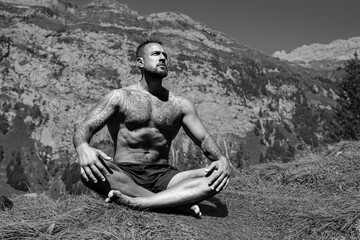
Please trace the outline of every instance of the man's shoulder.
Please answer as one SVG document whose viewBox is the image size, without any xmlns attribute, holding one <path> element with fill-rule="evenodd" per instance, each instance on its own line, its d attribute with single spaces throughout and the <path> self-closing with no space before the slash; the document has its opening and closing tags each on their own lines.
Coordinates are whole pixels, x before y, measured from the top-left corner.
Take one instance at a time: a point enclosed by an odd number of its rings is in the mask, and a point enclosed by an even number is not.
<svg viewBox="0 0 360 240">
<path fill-rule="evenodd" d="M 116 90 L 123 91 L 128 91 L 126 92 L 130 91 L 133 91 L 138 89 L 136 84 L 131 84 L 133 85 L 126 86 L 118 89 Z"/>
<path fill-rule="evenodd" d="M 121 96 L 124 97 L 128 96 L 135 90 L 136 90 L 133 85 L 128 86 L 117 89 L 114 89 L 109 92 L 109 94 L 111 94 L 121 97 Z"/>
<path fill-rule="evenodd" d="M 128 86 L 122 87 L 117 89 L 111 90 L 119 94 L 129 93 L 135 89 L 134 85 L 130 85 Z"/>
<path fill-rule="evenodd" d="M 104 95 L 100 101 L 101 102 L 105 101 L 108 102 L 113 105 L 118 105 L 124 101 L 130 94 L 130 91 L 124 88 L 119 88 L 121 89 L 114 89 L 108 92 Z"/>
<path fill-rule="evenodd" d="M 184 112 L 186 112 L 194 108 L 194 106 L 192 102 L 187 98 L 186 97 L 174 94 L 171 91 L 169 95 L 173 102 L 180 105 Z"/>
<path fill-rule="evenodd" d="M 174 100 L 172 101 L 186 102 L 190 102 L 186 97 L 179 95 L 171 91 L 169 91 L 169 99 Z"/>
</svg>

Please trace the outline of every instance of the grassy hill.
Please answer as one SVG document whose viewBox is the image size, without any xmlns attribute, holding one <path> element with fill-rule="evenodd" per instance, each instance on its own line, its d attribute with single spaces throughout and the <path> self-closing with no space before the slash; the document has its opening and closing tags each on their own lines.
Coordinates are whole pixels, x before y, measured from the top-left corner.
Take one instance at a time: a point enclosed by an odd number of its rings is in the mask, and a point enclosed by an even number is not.
<svg viewBox="0 0 360 240">
<path fill-rule="evenodd" d="M 359 142 L 342 142 L 322 152 L 307 152 L 298 157 L 293 163 L 271 163 L 255 166 L 244 170 L 233 177 L 229 188 L 217 196 L 200 204 L 204 216 L 199 219 L 169 210 L 160 212 L 140 211 L 113 204 L 106 204 L 98 195 L 86 195 L 72 196 L 63 200 L 53 200 L 42 193 L 14 196 L 14 208 L 1 213 L 0 224 L 0 239 L 7 239 L 360 239 L 360 198 L 359 194 L 360 178 L 359 172 L 360 146 Z"/>
</svg>

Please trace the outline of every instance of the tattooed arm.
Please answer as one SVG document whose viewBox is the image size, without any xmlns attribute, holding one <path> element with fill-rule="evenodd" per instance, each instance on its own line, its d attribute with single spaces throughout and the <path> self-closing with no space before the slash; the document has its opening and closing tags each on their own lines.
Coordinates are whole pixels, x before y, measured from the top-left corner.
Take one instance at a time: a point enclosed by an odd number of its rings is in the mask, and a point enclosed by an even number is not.
<svg viewBox="0 0 360 240">
<path fill-rule="evenodd" d="M 204 154 L 212 163 L 206 170 L 207 173 L 206 176 L 212 176 L 209 185 L 212 189 L 216 189 L 218 191 L 222 190 L 227 185 L 229 181 L 230 171 L 230 167 L 228 159 L 226 158 L 217 144 L 208 132 L 199 117 L 193 104 L 186 99 L 182 100 L 182 107 L 184 115 L 183 120 L 183 127 L 185 131 L 196 144 L 200 146 Z"/>
<path fill-rule="evenodd" d="M 111 158 L 101 151 L 97 149 L 90 147 L 89 143 L 93 135 L 103 127 L 105 126 L 107 121 L 111 118 L 119 104 L 121 94 L 120 90 L 114 90 L 104 96 L 90 112 L 86 116 L 84 120 L 76 127 L 75 132 L 73 136 L 73 140 L 74 146 L 78 154 L 81 175 L 86 182 L 90 179 L 96 182 L 99 178 L 103 181 L 105 181 L 104 175 L 108 175 L 109 173 L 107 169 L 103 164 L 101 159 L 106 160 L 110 160 Z"/>
</svg>

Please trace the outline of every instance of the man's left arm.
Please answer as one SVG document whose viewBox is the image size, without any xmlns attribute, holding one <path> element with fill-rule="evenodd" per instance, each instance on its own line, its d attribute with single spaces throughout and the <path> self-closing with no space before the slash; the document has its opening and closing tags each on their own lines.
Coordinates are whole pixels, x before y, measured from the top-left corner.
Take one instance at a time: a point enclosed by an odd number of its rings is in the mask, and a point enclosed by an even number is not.
<svg viewBox="0 0 360 240">
<path fill-rule="evenodd" d="M 207 158 L 212 162 L 205 171 L 207 172 L 206 176 L 212 176 L 209 185 L 213 190 L 219 191 L 226 187 L 229 181 L 230 173 L 230 169 L 229 160 L 225 156 L 218 145 L 208 132 L 198 115 L 196 110 L 194 106 L 191 102 L 184 98 L 183 103 L 183 111 L 184 115 L 183 120 L 183 127 L 185 131 L 194 142 L 200 147 Z"/>
</svg>

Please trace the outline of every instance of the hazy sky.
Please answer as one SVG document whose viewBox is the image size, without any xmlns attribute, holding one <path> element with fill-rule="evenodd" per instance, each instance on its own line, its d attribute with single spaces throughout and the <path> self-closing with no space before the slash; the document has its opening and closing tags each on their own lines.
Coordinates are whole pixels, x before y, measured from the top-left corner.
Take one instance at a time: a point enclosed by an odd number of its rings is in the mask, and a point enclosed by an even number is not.
<svg viewBox="0 0 360 240">
<path fill-rule="evenodd" d="M 297 47 L 314 43 L 329 43 L 334 40 L 339 39 L 347 39 L 351 37 L 360 36 L 360 0 L 242 0 L 129 0 L 117 0 L 120 2 L 127 4 L 131 9 L 135 10 L 141 15 L 157 12 L 172 11 L 184 13 L 194 19 L 203 23 L 212 29 L 222 32 L 241 43 L 265 52 L 271 54 L 277 50 L 285 50 L 288 52 Z"/>
</svg>

